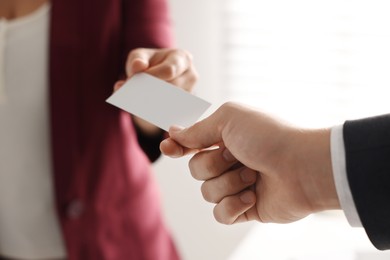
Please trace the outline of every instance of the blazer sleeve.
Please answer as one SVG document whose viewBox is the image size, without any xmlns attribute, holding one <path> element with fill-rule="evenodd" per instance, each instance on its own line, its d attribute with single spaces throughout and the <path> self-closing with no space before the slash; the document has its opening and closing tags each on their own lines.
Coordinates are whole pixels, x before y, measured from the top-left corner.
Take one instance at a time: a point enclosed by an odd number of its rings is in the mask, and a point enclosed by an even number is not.
<svg viewBox="0 0 390 260">
<path fill-rule="evenodd" d="M 168 48 L 174 46 L 174 41 L 170 17 L 168 2 L 167 0 L 123 0 L 123 12 L 122 17 L 123 29 L 123 36 L 124 52 L 122 56 L 122 64 L 125 64 L 129 52 L 136 48 Z M 154 161 L 158 159 L 161 153 L 158 146 L 165 136 L 165 131 L 161 130 L 160 134 L 151 137 L 146 135 L 136 126 L 135 126 L 140 147 L 144 150 L 150 161 Z"/>
<path fill-rule="evenodd" d="M 144 48 L 165 48 L 173 46 L 174 42 L 170 17 L 168 2 L 167 0 L 123 0 L 123 20 L 124 50 L 125 51 L 124 55 L 126 59 L 128 53 L 133 49 L 141 47 Z"/>
<path fill-rule="evenodd" d="M 343 129 L 343 133 L 346 151 L 346 158 L 347 176 L 355 204 L 360 218 L 367 234 L 374 246 L 381 250 L 390 249 L 390 114 L 380 116 L 350 121 L 346 121 Z"/>
</svg>

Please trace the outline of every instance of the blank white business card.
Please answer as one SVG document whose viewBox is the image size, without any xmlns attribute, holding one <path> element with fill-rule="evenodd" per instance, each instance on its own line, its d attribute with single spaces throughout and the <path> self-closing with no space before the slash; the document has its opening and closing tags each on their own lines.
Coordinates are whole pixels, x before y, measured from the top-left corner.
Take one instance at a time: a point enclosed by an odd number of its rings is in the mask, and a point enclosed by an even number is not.
<svg viewBox="0 0 390 260">
<path fill-rule="evenodd" d="M 179 125 L 185 127 L 190 126 L 196 122 L 206 110 L 210 107 L 210 103 L 179 88 L 145 73 L 140 73 L 135 75 L 130 79 L 118 90 L 109 97 L 106 101 L 111 104 L 120 108 L 149 122 L 167 131 L 171 125 Z"/>
</svg>

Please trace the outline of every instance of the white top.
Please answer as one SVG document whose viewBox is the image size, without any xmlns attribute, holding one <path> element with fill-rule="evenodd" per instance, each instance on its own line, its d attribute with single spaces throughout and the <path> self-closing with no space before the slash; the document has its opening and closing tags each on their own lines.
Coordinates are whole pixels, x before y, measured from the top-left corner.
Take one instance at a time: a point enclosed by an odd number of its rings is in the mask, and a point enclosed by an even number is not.
<svg viewBox="0 0 390 260">
<path fill-rule="evenodd" d="M 348 221 L 351 226 L 358 227 L 362 226 L 352 195 L 347 177 L 345 147 L 343 135 L 343 125 L 332 127 L 331 132 L 331 156 L 333 172 L 335 183 L 336 189 L 341 206 Z"/>
<path fill-rule="evenodd" d="M 31 14 L 22 18 L 9 21 L 0 20 L 0 255 L 13 258 L 35 259 L 64 258 L 65 252 L 55 208 L 53 192 L 50 151 L 48 101 L 48 42 L 50 5 L 46 4 Z"/>
</svg>

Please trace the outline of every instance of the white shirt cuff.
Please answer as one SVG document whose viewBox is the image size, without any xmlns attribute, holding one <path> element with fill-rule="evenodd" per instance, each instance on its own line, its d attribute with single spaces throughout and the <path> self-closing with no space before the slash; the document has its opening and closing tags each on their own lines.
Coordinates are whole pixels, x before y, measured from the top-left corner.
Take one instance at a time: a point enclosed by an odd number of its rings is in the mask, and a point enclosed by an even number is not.
<svg viewBox="0 0 390 260">
<path fill-rule="evenodd" d="M 346 159 L 344 142 L 343 133 L 343 125 L 332 127 L 331 132 L 331 155 L 333 174 L 335 182 L 336 189 L 341 207 L 350 225 L 354 227 L 362 227 L 361 221 L 358 214 L 352 195 L 349 184 L 347 176 L 346 165 Z"/>
</svg>

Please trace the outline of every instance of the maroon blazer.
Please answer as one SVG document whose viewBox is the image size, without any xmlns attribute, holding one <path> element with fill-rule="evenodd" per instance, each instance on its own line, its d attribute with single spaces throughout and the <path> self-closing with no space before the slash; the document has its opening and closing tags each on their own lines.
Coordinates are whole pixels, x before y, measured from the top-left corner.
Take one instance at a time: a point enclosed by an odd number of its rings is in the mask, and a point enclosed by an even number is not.
<svg viewBox="0 0 390 260">
<path fill-rule="evenodd" d="M 106 103 L 105 99 L 110 95 L 114 84 L 124 72 L 124 64 L 129 51 L 137 47 L 167 47 L 172 45 L 167 5 L 166 0 L 52 0 L 50 36 L 50 59 L 49 63 L 50 81 L 51 138 L 55 194 L 58 213 L 68 254 L 69 260 L 97 260 L 101 259 L 118 260 L 138 259 L 171 260 L 178 259 L 177 253 L 167 230 L 164 225 L 160 208 L 157 188 L 151 173 L 150 162 L 138 143 L 138 138 L 143 142 L 143 146 L 153 160 L 158 156 L 158 144 L 162 137 L 151 140 L 141 136 L 137 136 L 129 115 Z"/>
</svg>

